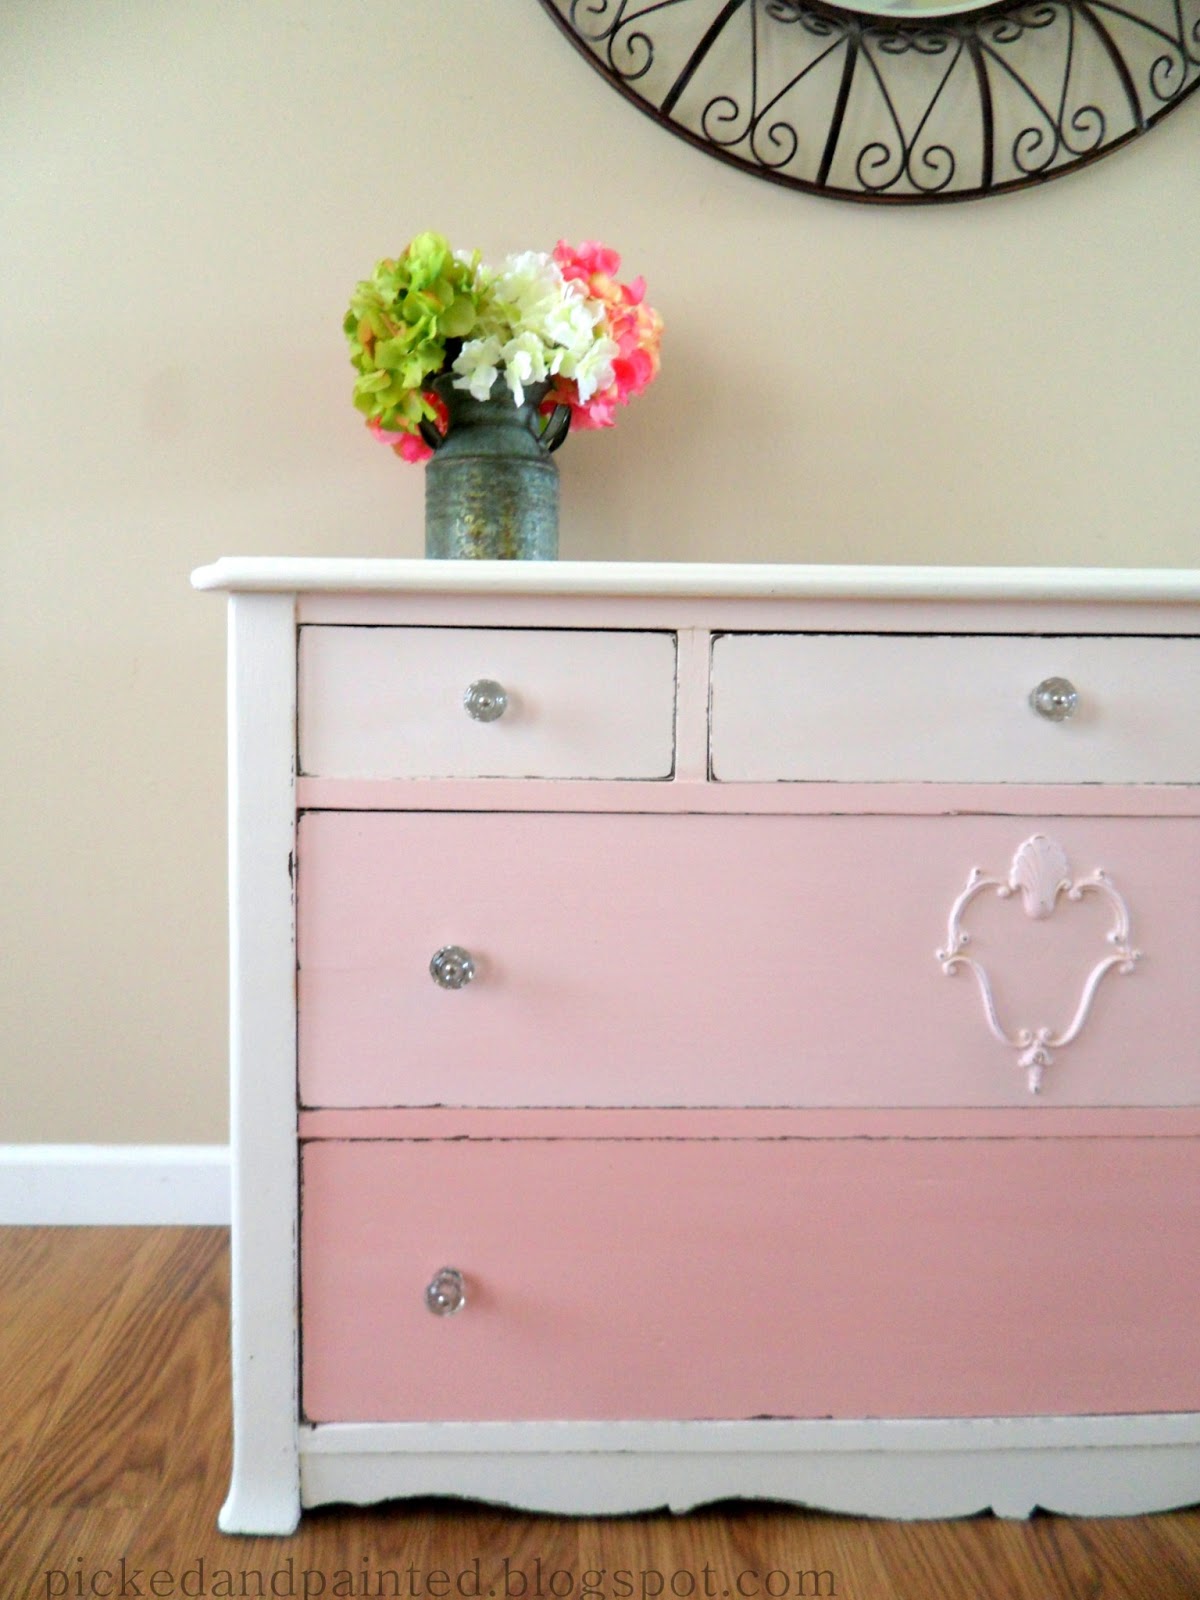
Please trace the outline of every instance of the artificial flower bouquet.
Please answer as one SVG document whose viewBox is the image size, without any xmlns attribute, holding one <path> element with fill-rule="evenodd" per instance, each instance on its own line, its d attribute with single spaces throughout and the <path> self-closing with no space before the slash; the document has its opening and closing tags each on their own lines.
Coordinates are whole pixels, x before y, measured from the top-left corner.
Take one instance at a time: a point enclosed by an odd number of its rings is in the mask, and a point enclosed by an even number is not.
<svg viewBox="0 0 1200 1600">
<path fill-rule="evenodd" d="M 528 252 L 508 256 L 495 268 L 482 263 L 479 253 L 454 252 L 443 236 L 423 232 L 396 258 L 379 261 L 371 277 L 357 285 L 343 324 L 357 378 L 353 399 L 374 434 L 407 461 L 425 461 L 433 453 L 422 437 L 422 422 L 445 431 L 447 410 L 434 385 L 447 382 L 483 401 L 503 385 L 519 407 L 533 388 L 541 413 L 569 406 L 573 428 L 612 427 L 618 407 L 643 391 L 658 372 L 662 322 L 645 300 L 643 279 L 619 282 L 620 256 L 597 242 L 574 247 L 561 240 L 552 253 Z"/>
</svg>

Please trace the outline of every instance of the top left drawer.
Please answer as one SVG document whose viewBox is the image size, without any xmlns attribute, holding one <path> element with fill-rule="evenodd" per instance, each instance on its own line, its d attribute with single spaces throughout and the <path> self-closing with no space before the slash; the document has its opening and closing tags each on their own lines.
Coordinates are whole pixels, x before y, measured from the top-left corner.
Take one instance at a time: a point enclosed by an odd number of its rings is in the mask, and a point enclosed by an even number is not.
<svg viewBox="0 0 1200 1600">
<path fill-rule="evenodd" d="M 306 625 L 299 630 L 299 769 L 302 774 L 328 778 L 525 778 L 669 779 L 673 771 L 676 679 L 676 637 L 669 632 L 320 625 Z"/>
</svg>

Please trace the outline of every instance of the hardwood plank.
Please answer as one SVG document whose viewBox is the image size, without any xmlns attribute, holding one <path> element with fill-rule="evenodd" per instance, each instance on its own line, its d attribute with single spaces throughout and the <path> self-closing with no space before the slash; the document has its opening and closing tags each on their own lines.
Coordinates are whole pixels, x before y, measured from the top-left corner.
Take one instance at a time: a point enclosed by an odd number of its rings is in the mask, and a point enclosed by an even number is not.
<svg viewBox="0 0 1200 1600">
<path fill-rule="evenodd" d="M 13 1486 L 28 1464 L 30 1452 L 43 1427 L 48 1412 L 69 1376 L 72 1349 L 86 1337 L 91 1321 L 98 1314 L 106 1283 L 95 1274 L 96 1252 L 88 1243 L 90 1230 L 25 1227 L 0 1230 L 0 1413 L 5 1419 L 4 1448 L 0 1453 L 0 1504 L 13 1505 Z M 62 1292 L 66 1282 L 75 1286 L 74 1295 Z M 53 1327 L 54 1339 L 44 1338 L 43 1330 Z"/>
<path fill-rule="evenodd" d="M 27 1324 L 21 1366 L 37 1362 L 40 1349 L 47 1381 L 37 1385 L 42 1403 L 22 1465 L 8 1486 L 7 1503 L 16 1506 L 143 1505 L 161 1483 L 193 1482 L 201 1472 L 197 1453 L 180 1447 L 180 1429 L 224 1452 L 220 1439 L 200 1426 L 226 1402 L 227 1234 L 221 1229 L 101 1229 L 52 1231 L 60 1234 L 85 1233 L 92 1241 L 87 1268 L 73 1280 L 74 1297 L 66 1287 L 42 1294 L 42 1311 L 55 1311 Z M 56 1255 L 53 1241 L 44 1259 L 50 1264 Z"/>
<path fill-rule="evenodd" d="M 91 1593 L 90 1579 L 101 1571 L 114 1569 L 123 1553 L 133 1550 L 137 1513 L 131 1510 L 100 1507 L 55 1509 L 53 1513 L 33 1507 L 16 1508 L 6 1505 L 0 1520 L 0 1579 L 4 1600 L 41 1600 L 53 1593 L 78 1596 L 78 1584 L 82 1579 L 84 1596 Z M 106 1587 L 102 1579 L 97 1587 Z"/>
<path fill-rule="evenodd" d="M 215 1526 L 228 1475 L 227 1237 L 223 1229 L 0 1229 L 0 1413 L 5 1417 L 5 1447 L 0 1453 L 0 1597 L 41 1600 L 66 1578 L 87 1596 L 92 1578 L 137 1574 L 144 1594 L 157 1571 L 162 1594 L 221 1593 L 219 1574 L 229 1573 L 235 1593 L 285 1594 L 334 1590 L 339 1572 L 354 1594 L 379 1593 L 379 1576 L 394 1571 L 406 1600 L 461 1600 L 479 1561 L 481 1599 L 550 1600 L 738 1600 L 739 1575 L 748 1600 L 763 1600 L 787 1578 L 786 1600 L 827 1592 L 853 1600 L 1191 1600 L 1200 1595 L 1200 1509 L 1143 1518 L 1077 1519 L 1038 1516 L 1023 1524 L 982 1517 L 954 1522 L 905 1524 L 821 1515 L 786 1507 L 731 1502 L 685 1515 L 573 1520 L 443 1500 L 421 1500 L 369 1509 L 335 1507 L 307 1513 L 291 1539 L 226 1537 Z"/>
</svg>

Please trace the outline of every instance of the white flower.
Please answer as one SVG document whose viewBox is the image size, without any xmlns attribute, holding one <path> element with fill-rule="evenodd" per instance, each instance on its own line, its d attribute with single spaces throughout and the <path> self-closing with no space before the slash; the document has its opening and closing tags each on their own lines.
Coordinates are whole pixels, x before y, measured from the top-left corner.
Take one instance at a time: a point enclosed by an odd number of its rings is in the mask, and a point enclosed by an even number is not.
<svg viewBox="0 0 1200 1600">
<path fill-rule="evenodd" d="M 542 382 L 548 375 L 545 349 L 542 341 L 536 332 L 528 331 L 515 335 L 503 348 L 500 355 L 504 365 L 505 378 L 516 405 L 521 406 L 524 402 L 524 385 Z"/>
<path fill-rule="evenodd" d="M 565 351 L 556 368 L 561 375 L 576 382 L 580 403 L 585 403 L 597 392 L 608 388 L 614 380 L 613 362 L 621 349 L 615 341 L 603 336 L 593 340 L 585 350 L 578 354 L 572 351 Z"/>
<path fill-rule="evenodd" d="M 536 252 L 525 252 L 518 255 L 507 257 L 495 275 L 491 289 L 496 301 L 503 306 L 513 333 L 529 331 L 541 333 L 546 318 L 552 314 L 562 301 L 565 285 L 560 268 L 548 254 Z"/>
<path fill-rule="evenodd" d="M 564 279 L 559 263 L 546 253 L 529 251 L 507 257 L 494 272 L 482 268 L 477 279 L 484 291 L 476 326 L 477 337 L 464 345 L 453 366 L 456 387 L 468 390 L 476 399 L 486 399 L 501 372 L 517 405 L 523 404 L 526 386 L 560 374 L 575 382 L 582 404 L 613 383 L 613 361 L 620 351 L 616 343 L 600 332 L 607 313 L 603 303 L 590 297 L 581 283 Z"/>
<path fill-rule="evenodd" d="M 604 315 L 603 305 L 588 298 L 582 284 L 564 279 L 560 268 L 553 258 L 543 253 L 528 252 L 506 259 L 493 280 L 494 299 L 502 309 L 512 333 L 534 332 L 548 345 L 561 345 L 581 352 L 593 338 L 596 324 Z"/>
<path fill-rule="evenodd" d="M 595 328 L 604 313 L 601 303 L 585 297 L 580 284 L 563 282 L 564 293 L 559 303 L 550 309 L 544 320 L 545 336 L 552 343 L 581 356 L 595 340 Z"/>
<path fill-rule="evenodd" d="M 487 399 L 499 373 L 499 364 L 502 358 L 502 346 L 498 337 L 490 336 L 465 342 L 451 369 L 459 375 L 454 382 L 454 388 L 468 390 L 477 401 Z"/>
</svg>

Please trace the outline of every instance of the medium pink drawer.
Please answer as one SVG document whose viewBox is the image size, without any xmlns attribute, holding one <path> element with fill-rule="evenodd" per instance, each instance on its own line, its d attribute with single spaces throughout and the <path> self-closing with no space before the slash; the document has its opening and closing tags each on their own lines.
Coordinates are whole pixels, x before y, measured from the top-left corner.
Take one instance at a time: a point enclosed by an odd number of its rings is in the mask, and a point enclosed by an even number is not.
<svg viewBox="0 0 1200 1600">
<path fill-rule="evenodd" d="M 1200 821 L 1191 818 L 324 813 L 306 813 L 298 829 L 299 1080 L 303 1105 L 600 1105 L 999 1106 L 1031 1103 L 1024 1049 L 993 1036 L 977 975 L 959 962 L 949 977 L 937 955 L 949 945 L 951 913 L 977 867 L 1003 888 L 1025 841 L 1045 834 L 1065 848 L 1072 882 L 1104 867 L 1113 892 L 1094 885 L 1077 900 L 1059 892 L 1051 916 L 1027 916 L 1024 896 L 983 888 L 959 916 L 1007 1039 L 1046 1026 L 1056 1041 L 1086 1012 L 1071 1042 L 1048 1048 L 1041 1101 L 1061 1105 L 1172 1105 L 1200 1103 L 1200 987 L 1194 977 L 1200 940 Z M 430 977 L 431 957 L 446 946 L 465 947 L 476 963 L 474 981 L 453 992 Z M 1127 964 L 1112 941 L 1117 895 L 1129 916 Z"/>
<path fill-rule="evenodd" d="M 1200 1313 L 1200 1141 L 1193 1138 L 965 1139 L 882 1139 L 320 1141 L 304 1146 L 302 1228 L 302 1408 L 310 1421 L 1059 1415 L 1200 1410 L 1195 1331 Z M 451 1316 L 430 1314 L 425 1285 L 445 1266 L 463 1273 L 467 1304 Z"/>
</svg>

